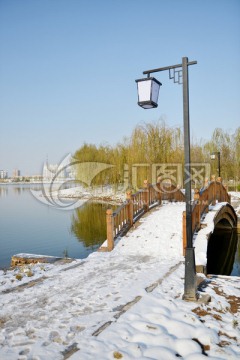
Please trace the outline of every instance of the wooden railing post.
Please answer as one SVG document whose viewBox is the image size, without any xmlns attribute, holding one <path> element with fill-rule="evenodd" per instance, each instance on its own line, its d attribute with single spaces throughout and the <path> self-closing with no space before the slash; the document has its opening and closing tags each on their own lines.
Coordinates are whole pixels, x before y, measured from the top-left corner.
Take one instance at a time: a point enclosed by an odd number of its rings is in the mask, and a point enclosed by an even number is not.
<svg viewBox="0 0 240 360">
<path fill-rule="evenodd" d="M 231 194 L 228 194 L 228 198 L 227 202 L 231 205 Z"/>
<path fill-rule="evenodd" d="M 207 178 L 205 178 L 204 184 L 204 188 L 207 188 L 209 184 L 209 179 Z"/>
<path fill-rule="evenodd" d="M 212 175 L 211 178 L 213 189 L 213 196 L 212 205 L 216 205 L 216 186 L 215 175 Z"/>
<path fill-rule="evenodd" d="M 146 213 L 149 209 L 149 189 L 148 180 L 144 180 L 144 186 L 143 184 L 144 190 L 144 210 Z"/>
<path fill-rule="evenodd" d="M 168 200 L 171 202 L 173 202 L 174 196 L 173 191 L 173 187 L 171 179 L 170 181 L 170 190 L 168 196 Z"/>
<path fill-rule="evenodd" d="M 161 181 L 161 177 L 159 177 L 158 176 L 156 185 L 158 192 L 158 202 L 160 206 L 162 203 L 162 194 Z"/>
<path fill-rule="evenodd" d="M 228 189 L 227 184 L 225 184 L 223 185 L 224 191 L 224 201 L 227 202 L 228 202 L 229 198 L 228 197 L 229 193 L 228 195 Z"/>
<path fill-rule="evenodd" d="M 196 213 L 196 228 L 194 225 L 194 229 L 195 227 L 198 231 L 200 228 L 201 215 L 200 212 L 200 198 L 199 189 L 195 189 L 194 192 L 195 192 L 194 195 L 194 201 L 196 201 L 196 204 L 195 205 L 197 210 Z"/>
<path fill-rule="evenodd" d="M 156 185 L 157 189 L 158 204 L 161 205 L 162 201 L 161 190 L 161 185 L 159 181 Z"/>
<path fill-rule="evenodd" d="M 205 212 L 208 213 L 209 209 L 209 180 L 206 176 L 204 183 L 204 190 L 206 190 L 202 192 L 200 197 L 201 205 L 201 213 L 203 209 L 205 207 L 205 208 Z M 206 205 L 206 201 L 207 202 L 207 206 L 206 207 L 205 206 Z M 205 202 L 203 205 L 203 201 Z"/>
<path fill-rule="evenodd" d="M 180 185 L 177 185 L 175 190 L 176 190 L 174 194 L 174 199 L 176 202 L 180 202 L 182 201 L 180 187 L 181 189 Z"/>
<path fill-rule="evenodd" d="M 130 190 L 128 191 L 127 191 L 126 195 L 126 199 L 128 203 L 128 220 L 131 227 L 133 224 L 133 204 L 132 191 Z"/>
<path fill-rule="evenodd" d="M 186 229 L 186 211 L 183 211 L 182 226 L 183 243 L 183 256 L 185 256 L 186 250 L 185 250 L 187 246 L 187 242 Z"/>
<path fill-rule="evenodd" d="M 220 202 L 224 201 L 223 196 L 222 182 L 222 178 L 220 177 L 218 177 L 217 180 L 219 188 L 218 201 Z"/>
<path fill-rule="evenodd" d="M 113 219 L 113 210 L 111 209 L 107 209 L 106 214 L 107 232 L 107 245 L 108 251 L 112 251 L 114 247 L 114 231 L 113 226 L 114 228 Z"/>
<path fill-rule="evenodd" d="M 231 194 L 228 193 L 228 185 L 226 184 L 224 185 L 225 191 L 225 201 L 229 203 L 230 205 L 231 203 Z"/>
</svg>

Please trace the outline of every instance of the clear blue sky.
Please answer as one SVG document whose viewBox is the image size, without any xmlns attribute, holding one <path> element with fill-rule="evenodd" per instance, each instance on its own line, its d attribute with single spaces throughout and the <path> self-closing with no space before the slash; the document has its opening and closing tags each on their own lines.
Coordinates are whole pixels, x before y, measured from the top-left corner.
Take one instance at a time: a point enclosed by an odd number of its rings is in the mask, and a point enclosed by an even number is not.
<svg viewBox="0 0 240 360">
<path fill-rule="evenodd" d="M 181 63 L 182 57 L 187 56 L 190 61 L 197 60 L 199 64 L 189 67 L 191 136 L 197 139 L 209 139 L 216 126 L 233 132 L 240 124 L 240 0 L 50 0 L 0 0 L 0 169 L 7 169 L 11 175 L 14 168 L 19 168 L 25 174 L 39 173 L 48 154 L 49 163 L 57 163 L 69 153 L 73 153 L 85 142 L 98 144 L 103 143 L 115 144 L 130 134 L 138 123 L 156 121 L 163 117 L 169 126 L 182 125 L 182 88 L 168 79 L 168 72 L 154 74 L 162 83 L 158 109 L 144 110 L 137 106 L 137 95 L 135 79 L 141 78 L 144 70 Z"/>
</svg>

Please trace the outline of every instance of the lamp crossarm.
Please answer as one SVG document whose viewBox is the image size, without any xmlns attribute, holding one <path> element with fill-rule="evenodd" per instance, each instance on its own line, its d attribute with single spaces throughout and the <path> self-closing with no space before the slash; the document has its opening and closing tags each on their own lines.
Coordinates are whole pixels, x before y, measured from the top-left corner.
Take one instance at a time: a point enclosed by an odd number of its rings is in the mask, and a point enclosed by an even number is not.
<svg viewBox="0 0 240 360">
<path fill-rule="evenodd" d="M 182 64 L 178 64 L 174 65 L 160 68 L 153 69 L 144 71 L 143 74 L 146 75 L 144 74 L 150 75 L 151 73 L 163 71 L 172 69 L 181 68 L 182 66 Z M 197 61 L 190 61 L 192 62 L 188 62 L 187 65 L 190 66 L 188 65 L 193 65 L 197 64 Z"/>
</svg>

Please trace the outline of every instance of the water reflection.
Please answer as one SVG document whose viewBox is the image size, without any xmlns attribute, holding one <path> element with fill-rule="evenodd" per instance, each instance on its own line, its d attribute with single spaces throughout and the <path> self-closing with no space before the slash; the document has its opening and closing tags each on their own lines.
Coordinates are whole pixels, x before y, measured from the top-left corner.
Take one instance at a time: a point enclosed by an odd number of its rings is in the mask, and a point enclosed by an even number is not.
<svg viewBox="0 0 240 360">
<path fill-rule="evenodd" d="M 94 247 L 97 245 L 101 245 L 106 239 L 106 212 L 108 205 L 100 203 L 87 202 L 81 207 L 76 209 L 72 217 L 71 233 L 75 235 L 75 237 L 87 247 Z"/>
<path fill-rule="evenodd" d="M 15 195 L 22 195 L 20 194 L 24 191 L 23 188 L 19 187 L 14 187 L 13 190 Z"/>
<path fill-rule="evenodd" d="M 8 187 L 2 186 L 0 186 L 0 197 L 6 197 L 8 194 Z"/>
<path fill-rule="evenodd" d="M 41 189 L 41 185 L 19 185 L 11 184 L 5 185 L 7 184 L 4 184 L 0 185 L 0 197 L 4 197 L 8 196 L 9 191 L 15 195 L 18 196 L 25 192 L 29 192 L 31 188 L 32 189 L 35 190 L 39 190 Z"/>
</svg>

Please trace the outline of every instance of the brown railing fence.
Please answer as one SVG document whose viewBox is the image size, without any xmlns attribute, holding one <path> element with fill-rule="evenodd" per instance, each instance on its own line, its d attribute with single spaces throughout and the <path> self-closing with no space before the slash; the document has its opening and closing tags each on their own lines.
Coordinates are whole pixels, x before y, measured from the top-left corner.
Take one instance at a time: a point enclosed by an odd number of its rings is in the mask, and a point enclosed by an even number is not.
<svg viewBox="0 0 240 360">
<path fill-rule="evenodd" d="M 131 191 L 127 192 L 125 202 L 114 211 L 112 209 L 108 209 L 106 213 L 107 229 L 107 251 L 111 251 L 114 247 L 114 241 L 117 237 L 126 233 L 140 217 L 152 208 L 160 204 L 165 200 L 173 202 L 185 202 L 185 196 L 179 188 L 168 182 L 160 182 L 154 185 L 150 184 L 145 180 L 142 189 L 135 193 L 133 195 Z M 208 212 L 210 205 L 215 205 L 217 201 L 220 202 L 231 202 L 231 198 L 227 191 L 227 189 L 222 183 L 221 178 L 217 178 L 217 181 L 213 175 L 210 182 L 206 178 L 203 188 L 194 190 L 194 196 L 192 202 L 192 232 L 199 231 L 201 224 L 201 218 L 203 214 Z M 183 253 L 185 256 L 186 240 L 186 213 L 184 210 L 183 215 Z"/>
<path fill-rule="evenodd" d="M 158 183 L 154 185 L 150 184 L 145 180 L 142 189 L 133 194 L 132 194 L 131 190 L 127 192 L 125 202 L 115 210 L 108 209 L 106 213 L 107 231 L 107 246 L 106 250 L 111 251 L 114 247 L 114 241 L 117 237 L 122 235 L 127 232 L 140 217 L 152 208 L 158 205 L 160 205 L 163 200 L 174 201 L 184 201 L 184 196 L 180 189 L 173 185 L 169 183 Z M 100 250 L 104 250 L 101 247 Z"/>
<path fill-rule="evenodd" d="M 194 196 L 192 206 L 192 234 L 196 231 L 200 230 L 201 224 L 201 218 L 203 214 L 209 212 L 209 205 L 214 205 L 218 202 L 226 202 L 231 203 L 231 197 L 227 191 L 227 187 L 223 185 L 220 177 L 218 177 L 216 181 L 213 175 L 210 183 L 206 178 L 204 186 L 201 190 L 197 189 L 194 190 Z M 185 256 L 185 249 L 187 244 L 186 237 L 186 213 L 184 210 L 183 215 L 183 253 Z"/>
</svg>

